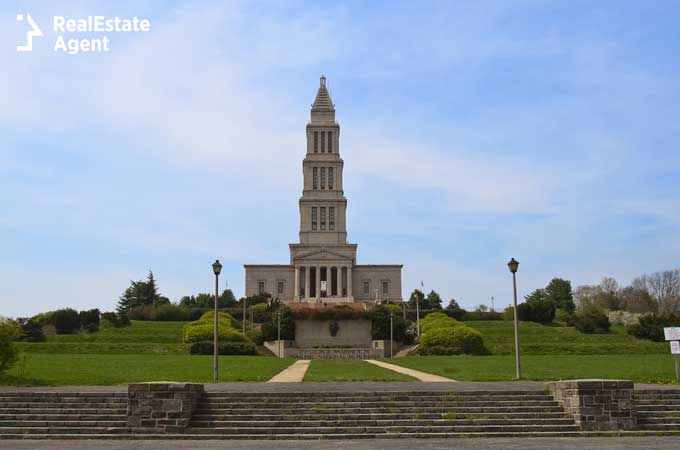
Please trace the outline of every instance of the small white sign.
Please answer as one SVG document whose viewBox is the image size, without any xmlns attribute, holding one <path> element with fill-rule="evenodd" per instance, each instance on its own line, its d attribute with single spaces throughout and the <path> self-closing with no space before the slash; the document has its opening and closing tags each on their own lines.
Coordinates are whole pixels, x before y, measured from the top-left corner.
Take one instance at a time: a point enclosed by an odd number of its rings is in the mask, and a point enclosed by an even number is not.
<svg viewBox="0 0 680 450">
<path fill-rule="evenodd" d="M 326 292 L 327 290 L 327 282 L 325 281 L 321 281 L 321 291 Z M 678 329 L 679 331 L 680 329 L 680 328 Z"/>
<path fill-rule="evenodd" d="M 671 354 L 680 354 L 680 342 L 678 341 L 670 341 Z"/>
<path fill-rule="evenodd" d="M 665 327 L 664 330 L 665 340 L 668 341 L 680 341 L 680 327 Z"/>
</svg>

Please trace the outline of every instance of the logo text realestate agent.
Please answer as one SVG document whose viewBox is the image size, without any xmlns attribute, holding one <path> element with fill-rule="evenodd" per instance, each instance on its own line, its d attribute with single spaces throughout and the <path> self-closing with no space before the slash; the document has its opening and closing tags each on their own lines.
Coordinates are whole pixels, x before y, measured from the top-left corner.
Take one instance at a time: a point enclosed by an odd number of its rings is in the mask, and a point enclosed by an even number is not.
<svg viewBox="0 0 680 450">
<path fill-rule="evenodd" d="M 52 47 L 55 52 L 61 52 L 71 55 L 82 53 L 99 53 L 111 51 L 112 34 L 117 33 L 141 33 L 150 31 L 151 25 L 149 20 L 136 17 L 129 18 L 98 16 L 89 16 L 81 18 L 69 18 L 62 16 L 53 16 L 52 25 L 53 30 L 56 34 L 56 39 Z M 16 51 L 32 51 L 32 37 L 44 37 L 37 24 L 30 14 L 25 14 L 32 29 L 27 34 L 27 44 L 18 46 Z M 75 34 L 81 35 L 87 33 L 88 37 L 73 37 L 68 35 Z M 25 15 L 17 14 L 17 21 L 23 21 Z"/>
</svg>

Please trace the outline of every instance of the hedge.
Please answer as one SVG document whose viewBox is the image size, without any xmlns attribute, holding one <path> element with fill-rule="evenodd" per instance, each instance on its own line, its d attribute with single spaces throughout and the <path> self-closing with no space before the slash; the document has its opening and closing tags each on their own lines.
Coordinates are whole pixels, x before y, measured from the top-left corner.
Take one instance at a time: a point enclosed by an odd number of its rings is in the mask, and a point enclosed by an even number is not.
<svg viewBox="0 0 680 450">
<path fill-rule="evenodd" d="M 214 311 L 208 311 L 202 315 L 200 319 L 185 325 L 183 329 L 183 334 L 184 342 L 193 342 L 208 341 L 212 339 L 214 335 Z M 247 338 L 241 333 L 233 328 L 233 318 L 229 314 L 220 312 L 218 315 L 218 330 L 219 340 L 225 342 L 246 342 Z"/>
<path fill-rule="evenodd" d="M 428 315 L 420 321 L 420 325 L 421 333 L 426 333 L 437 328 L 441 328 L 452 327 L 457 326 L 462 324 L 456 320 L 442 312 L 435 312 Z"/>
</svg>

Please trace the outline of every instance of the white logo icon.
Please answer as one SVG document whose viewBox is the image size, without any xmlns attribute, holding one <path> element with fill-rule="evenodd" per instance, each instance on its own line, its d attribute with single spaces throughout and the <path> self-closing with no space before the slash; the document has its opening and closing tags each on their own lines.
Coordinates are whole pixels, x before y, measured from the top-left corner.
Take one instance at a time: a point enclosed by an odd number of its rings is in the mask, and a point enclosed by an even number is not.
<svg viewBox="0 0 680 450">
<path fill-rule="evenodd" d="M 42 32 L 36 23 L 30 15 L 31 14 L 26 14 L 25 17 L 31 27 L 31 30 L 27 31 L 27 43 L 24 45 L 19 45 L 15 48 L 17 52 L 21 52 L 32 51 L 33 37 L 40 37 L 44 36 Z M 24 21 L 24 14 L 17 14 L 17 21 Z"/>
</svg>

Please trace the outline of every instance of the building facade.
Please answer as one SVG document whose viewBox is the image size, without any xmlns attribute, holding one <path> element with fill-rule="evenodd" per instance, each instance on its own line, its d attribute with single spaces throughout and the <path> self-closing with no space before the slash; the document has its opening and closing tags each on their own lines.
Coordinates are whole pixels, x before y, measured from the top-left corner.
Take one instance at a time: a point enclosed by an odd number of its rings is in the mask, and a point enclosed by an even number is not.
<svg viewBox="0 0 680 450">
<path fill-rule="evenodd" d="M 344 163 L 340 156 L 340 128 L 335 119 L 335 108 L 326 86 L 326 79 L 322 75 L 319 88 L 311 110 L 311 119 L 306 128 L 306 153 L 303 163 L 303 191 L 299 203 L 299 243 L 290 243 L 290 265 L 244 264 L 246 275 L 245 291 L 247 296 L 265 292 L 285 302 L 349 302 L 402 301 L 401 284 L 401 264 L 383 265 L 360 265 L 356 264 L 357 244 L 347 243 L 346 200 L 343 190 Z"/>
</svg>

